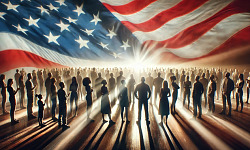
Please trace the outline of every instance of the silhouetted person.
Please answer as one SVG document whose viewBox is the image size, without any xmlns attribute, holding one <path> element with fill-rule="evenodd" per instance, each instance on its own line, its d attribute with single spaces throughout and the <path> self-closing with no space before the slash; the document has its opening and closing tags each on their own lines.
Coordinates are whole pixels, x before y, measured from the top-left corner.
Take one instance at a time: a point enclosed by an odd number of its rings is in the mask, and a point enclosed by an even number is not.
<svg viewBox="0 0 250 150">
<path fill-rule="evenodd" d="M 176 77 L 175 76 L 171 76 L 170 78 L 172 89 L 172 100 L 171 109 L 171 113 L 174 114 L 176 113 L 175 108 L 176 103 L 178 96 L 178 91 L 179 87 L 176 83 L 176 81 L 175 83 Z"/>
<path fill-rule="evenodd" d="M 194 71 L 191 71 L 190 77 L 191 83 L 192 85 L 195 81 L 195 76 Z"/>
<path fill-rule="evenodd" d="M 42 72 L 42 70 L 38 70 L 37 74 L 39 86 L 40 88 L 40 93 L 43 93 L 44 92 L 43 88 L 44 90 L 44 80 Z"/>
<path fill-rule="evenodd" d="M 72 79 L 72 83 L 70 85 L 70 89 L 71 93 L 70 98 L 70 112 L 72 115 L 73 111 L 72 113 L 73 108 L 72 110 L 73 106 L 73 100 L 75 103 L 75 111 L 74 116 L 77 116 L 78 104 L 78 96 L 77 92 L 78 88 L 78 84 L 76 80 L 76 77 L 73 77 Z"/>
<path fill-rule="evenodd" d="M 12 86 L 13 84 L 13 79 L 9 79 L 7 83 L 7 89 L 9 93 L 9 99 L 11 108 L 10 110 L 10 114 L 11 122 L 12 124 L 19 123 L 19 121 L 14 119 L 14 115 L 16 103 L 15 94 L 18 92 L 19 88 L 18 87 L 16 91 L 15 91 Z"/>
<path fill-rule="evenodd" d="M 246 81 L 247 87 L 246 91 L 247 90 L 246 92 L 247 94 L 247 98 L 246 103 L 248 103 L 250 91 L 250 77 L 248 77 Z"/>
<path fill-rule="evenodd" d="M 51 89 L 50 87 L 51 91 L 51 99 L 52 105 L 51 109 L 53 109 L 51 111 L 52 115 L 52 119 L 53 121 L 57 121 L 57 118 L 55 116 L 56 112 L 57 100 L 57 89 L 55 83 L 56 83 L 56 79 L 54 78 L 52 78 L 51 81 Z"/>
<path fill-rule="evenodd" d="M 226 100 L 227 102 L 229 107 L 229 111 L 228 115 L 231 116 L 231 92 L 232 92 L 234 88 L 234 84 L 233 80 L 228 77 L 230 77 L 230 73 L 228 71 L 225 75 L 225 76 L 222 86 L 222 94 L 223 104 L 223 108 L 221 112 L 219 113 L 221 114 L 225 114 L 226 112 Z"/>
<path fill-rule="evenodd" d="M 141 83 L 137 85 L 134 92 L 134 96 L 139 100 L 138 109 L 138 119 L 137 123 L 140 124 L 141 120 L 141 117 L 142 105 L 144 105 L 145 115 L 147 124 L 150 124 L 148 112 L 148 99 L 149 99 L 151 95 L 151 91 L 149 87 L 145 82 L 145 78 L 143 76 L 141 79 Z M 138 96 L 137 94 L 138 91 Z"/>
<path fill-rule="evenodd" d="M 134 78 L 132 73 L 130 76 L 130 78 L 127 85 L 128 95 L 129 102 L 132 102 L 131 95 L 133 99 L 133 103 L 134 101 L 134 87 L 135 83 L 136 83 Z M 123 86 L 120 87 L 123 88 Z"/>
<path fill-rule="evenodd" d="M 42 100 L 42 98 L 43 98 L 41 94 L 37 94 L 35 95 L 38 99 L 37 103 L 38 105 L 38 120 L 39 126 L 42 126 L 40 127 L 44 126 L 43 121 L 44 106 L 45 105 Z"/>
<path fill-rule="evenodd" d="M 168 87 L 168 83 L 169 82 L 165 81 L 163 83 L 163 88 L 161 88 L 160 97 L 159 109 L 159 113 L 161 116 L 161 120 L 160 124 L 162 124 L 163 120 L 163 117 L 166 116 L 166 123 L 167 125 L 167 121 L 169 113 L 169 102 L 168 97 L 172 96 L 171 95 L 170 93 L 171 93 L 169 88 Z"/>
<path fill-rule="evenodd" d="M 161 79 L 161 74 L 159 71 L 157 78 L 154 79 L 153 84 L 155 88 L 154 91 L 155 89 L 154 94 L 154 105 L 156 105 L 157 95 L 161 94 L 160 93 L 160 90 L 162 86 L 162 83 L 164 79 L 162 77 Z"/>
<path fill-rule="evenodd" d="M 123 71 L 120 71 L 119 73 L 119 77 L 118 75 L 116 82 L 117 80 L 116 84 L 117 82 L 117 91 L 118 92 L 117 96 L 120 92 L 121 80 L 125 80 L 125 77 L 123 75 Z"/>
<path fill-rule="evenodd" d="M 3 74 L 1 74 L 0 79 L 1 94 L 2 96 L 2 106 L 3 114 L 7 114 L 8 112 L 6 110 L 6 98 L 7 100 L 6 93 L 6 89 L 7 87 L 4 81 L 5 79 L 5 75 Z"/>
<path fill-rule="evenodd" d="M 50 73 L 48 73 L 48 76 L 45 81 L 46 94 L 46 98 L 45 101 L 48 109 L 49 105 L 48 106 L 49 103 L 49 96 L 51 99 L 51 82 L 52 74 Z"/>
<path fill-rule="evenodd" d="M 189 75 L 188 77 L 187 75 L 186 80 L 184 83 L 183 88 L 184 88 L 183 97 L 184 98 L 183 101 L 183 107 L 185 104 L 186 97 L 188 100 L 188 108 L 189 110 L 190 102 L 190 93 L 191 93 L 190 89 L 192 88 L 191 81 L 189 81 Z"/>
<path fill-rule="evenodd" d="M 18 89 L 19 85 L 19 77 L 22 75 L 20 74 L 18 69 L 16 69 L 16 72 L 14 76 L 16 82 L 16 86 Z"/>
<path fill-rule="evenodd" d="M 90 120 L 90 115 L 92 107 L 92 94 L 93 90 L 90 85 L 91 83 L 91 81 L 89 77 L 85 77 L 83 80 L 83 84 L 85 87 L 87 95 L 86 94 L 87 108 L 87 119 Z"/>
<path fill-rule="evenodd" d="M 180 91 L 180 95 L 182 95 L 184 90 L 184 85 L 186 74 L 185 76 L 185 71 L 183 70 L 181 75 L 180 78 L 180 86 L 181 90 Z"/>
<path fill-rule="evenodd" d="M 238 74 L 239 74 L 237 69 L 236 68 L 232 75 L 233 77 L 234 86 L 236 87 L 237 85 L 238 78 Z M 235 92 L 236 88 L 234 88 L 233 92 L 232 90 L 233 94 L 233 99 L 236 98 L 234 96 L 236 95 Z"/>
<path fill-rule="evenodd" d="M 152 77 L 150 72 L 149 71 L 148 76 L 146 79 L 146 84 L 148 84 L 150 88 L 151 92 L 153 89 L 153 81 L 154 81 L 153 77 Z M 151 96 L 150 99 L 151 102 L 150 102 L 152 105 L 152 98 Z"/>
<path fill-rule="evenodd" d="M 193 86 L 193 90 L 192 94 L 193 100 L 193 117 L 196 118 L 197 114 L 197 106 L 199 110 L 199 112 L 198 118 L 201 118 L 202 112 L 201 100 L 201 96 L 204 91 L 203 85 L 202 84 L 199 80 L 200 77 L 198 76 L 196 76 L 195 81 L 196 81 Z"/>
<path fill-rule="evenodd" d="M 104 114 L 108 114 L 109 119 L 110 121 L 108 122 L 113 123 L 114 123 L 111 118 L 111 108 L 108 95 L 109 94 L 108 90 L 106 86 L 107 84 L 106 80 L 104 80 L 100 83 L 104 86 L 101 87 L 101 92 L 102 96 L 101 101 L 101 111 L 104 124 L 106 122 L 107 122 L 104 118 Z"/>
<path fill-rule="evenodd" d="M 19 77 L 19 81 L 20 95 L 20 108 L 23 109 L 27 107 L 24 107 L 24 101 L 25 89 L 25 85 L 23 80 L 23 76 L 22 75 Z"/>
<path fill-rule="evenodd" d="M 128 90 L 126 86 L 125 88 L 125 80 L 122 80 L 121 83 L 122 84 L 121 87 L 120 91 L 121 91 L 119 94 L 120 104 L 119 102 L 121 109 L 121 114 L 122 122 L 124 121 L 123 119 L 123 115 L 124 109 L 125 107 L 125 111 L 126 119 L 127 123 L 129 123 L 128 116 L 128 109 L 129 105 L 128 94 Z"/>
<path fill-rule="evenodd" d="M 62 119 L 62 124 L 63 126 L 67 126 L 67 101 L 66 97 L 70 96 L 68 95 L 70 94 L 66 95 L 66 93 L 64 89 L 65 86 L 63 82 L 60 82 L 59 84 L 60 88 L 57 92 L 59 103 L 59 109 L 58 124 L 60 128 L 61 124 L 61 117 Z"/>
<path fill-rule="evenodd" d="M 97 80 L 97 75 L 96 70 L 94 67 L 90 73 L 90 77 L 92 82 L 92 87 L 96 88 L 95 87 L 96 84 L 95 83 L 96 78 Z"/>
<path fill-rule="evenodd" d="M 38 86 L 38 84 L 37 75 L 35 71 L 36 70 L 33 70 L 32 75 L 32 82 L 35 87 L 39 87 Z M 37 103 L 36 99 L 36 96 L 34 96 L 34 104 L 37 105 L 36 101 Z M 34 91 L 36 94 L 37 92 L 37 88 L 35 88 Z"/>
<path fill-rule="evenodd" d="M 80 71 L 77 72 L 77 78 L 76 76 L 77 82 L 78 84 L 79 82 L 78 87 L 79 85 L 78 90 L 77 92 L 80 100 L 83 99 L 83 93 L 82 88 L 82 84 L 79 83 L 82 83 L 82 77 L 80 73 Z"/>
<path fill-rule="evenodd" d="M 210 80 L 208 88 L 208 102 L 209 106 L 208 113 L 216 111 L 215 110 L 215 105 L 214 100 L 216 88 L 216 82 L 214 80 L 214 75 L 211 75 L 210 78 Z"/>
<path fill-rule="evenodd" d="M 110 72 L 109 85 L 109 89 L 111 92 L 111 96 L 110 94 L 111 98 L 111 101 L 113 101 L 115 97 L 114 94 L 115 96 L 115 85 L 116 87 L 115 79 L 112 72 L 111 74 Z"/>
<path fill-rule="evenodd" d="M 33 97 L 34 97 L 33 95 L 34 89 L 37 87 L 33 86 L 33 85 L 31 81 L 32 77 L 30 73 L 28 73 L 27 76 L 28 78 L 26 82 L 25 81 L 25 85 L 27 93 L 27 109 L 28 119 L 32 119 L 37 118 L 31 113 L 33 113 L 32 109 L 33 105 Z"/>
<path fill-rule="evenodd" d="M 216 90 L 217 94 L 217 100 L 219 100 L 220 93 L 221 89 L 221 85 L 223 77 L 223 75 L 220 69 L 218 69 L 218 71 L 216 73 L 216 78 L 215 76 L 216 82 L 216 84 L 217 88 L 216 86 L 217 92 Z"/>
<path fill-rule="evenodd" d="M 234 110 L 238 111 L 239 102 L 239 100 L 241 104 L 241 108 L 240 112 L 242 112 L 243 108 L 243 91 L 244 81 L 243 74 L 239 74 L 239 78 L 238 76 L 239 79 L 236 85 L 236 109 Z"/>
<path fill-rule="evenodd" d="M 102 78 L 101 73 L 98 73 L 98 78 L 96 78 L 95 83 L 95 87 L 97 99 L 101 97 L 102 96 L 101 91 L 101 82 L 105 79 Z"/>
<path fill-rule="evenodd" d="M 69 69 L 68 71 L 67 69 L 66 74 L 64 80 L 64 81 L 66 85 L 66 90 L 68 94 L 70 91 L 70 86 L 72 78 L 71 77 Z"/>
<path fill-rule="evenodd" d="M 203 73 L 201 79 L 199 81 L 202 83 L 204 91 L 203 93 L 205 101 L 205 109 L 207 106 L 207 89 L 208 83 L 208 79 L 205 78 L 205 73 Z"/>
</svg>

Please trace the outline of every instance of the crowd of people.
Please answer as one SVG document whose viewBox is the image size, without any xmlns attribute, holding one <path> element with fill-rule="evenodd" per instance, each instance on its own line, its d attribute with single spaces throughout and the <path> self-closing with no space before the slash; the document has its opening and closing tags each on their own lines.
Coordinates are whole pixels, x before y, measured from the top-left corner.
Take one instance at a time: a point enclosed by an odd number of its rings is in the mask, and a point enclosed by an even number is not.
<svg viewBox="0 0 250 150">
<path fill-rule="evenodd" d="M 16 104 L 16 95 L 19 94 L 18 99 L 20 105 L 20 109 L 27 109 L 27 114 L 28 120 L 38 118 L 39 125 L 44 127 L 43 120 L 43 114 L 46 106 L 47 110 L 51 109 L 51 116 L 54 121 L 58 121 L 59 126 L 67 127 L 67 116 L 72 115 L 77 116 L 79 100 L 86 100 L 86 107 L 87 119 L 93 121 L 90 117 L 92 104 L 94 100 L 101 100 L 101 110 L 103 122 L 107 122 L 104 115 L 108 115 L 110 123 L 116 123 L 112 121 L 111 112 L 111 107 L 118 99 L 121 110 L 121 117 L 124 122 L 124 109 L 127 124 L 129 123 L 128 108 L 130 104 L 135 102 L 135 98 L 138 99 L 138 119 L 137 123 L 141 124 L 141 114 L 142 106 L 144 106 L 146 123 L 150 124 L 148 113 L 148 103 L 154 104 L 158 109 L 161 116 L 161 125 L 165 115 L 167 124 L 167 118 L 170 113 L 174 115 L 176 112 L 176 104 L 177 100 L 181 100 L 183 105 L 190 109 L 191 99 L 193 106 L 193 117 L 201 118 L 202 114 L 202 103 L 204 98 L 204 107 L 208 109 L 208 114 L 214 113 L 215 109 L 215 99 L 221 96 L 222 100 L 223 108 L 220 114 L 226 114 L 230 117 L 232 108 L 231 97 L 236 98 L 236 106 L 235 111 L 243 112 L 243 93 L 247 93 L 246 104 L 249 99 L 250 78 L 249 73 L 246 69 L 244 71 L 234 70 L 220 69 L 183 68 L 179 69 L 167 68 L 145 68 L 141 70 L 130 68 L 64 68 L 56 69 L 42 69 L 34 70 L 28 74 L 23 68 L 20 72 L 17 68 L 13 80 L 11 77 L 5 84 L 5 75 L 1 73 L 0 80 L 0 84 L 2 99 L 2 106 L 3 114 L 9 113 L 6 110 L 7 90 L 9 94 L 10 110 L 10 115 L 11 123 L 15 124 L 19 122 L 14 116 Z M 38 105 L 38 116 L 33 116 L 33 104 Z M 58 118 L 56 118 L 56 108 L 59 107 Z M 67 101 L 69 101 L 69 115 L 67 112 Z M 25 101 L 27 96 L 27 108 L 24 105 Z M 228 105 L 228 113 L 226 110 L 226 102 Z M 171 104 L 168 97 L 172 97 Z M 15 88 L 13 85 L 15 79 Z M 150 96 L 153 91 L 153 97 Z M 45 95 L 45 101 L 42 100 Z"/>
</svg>

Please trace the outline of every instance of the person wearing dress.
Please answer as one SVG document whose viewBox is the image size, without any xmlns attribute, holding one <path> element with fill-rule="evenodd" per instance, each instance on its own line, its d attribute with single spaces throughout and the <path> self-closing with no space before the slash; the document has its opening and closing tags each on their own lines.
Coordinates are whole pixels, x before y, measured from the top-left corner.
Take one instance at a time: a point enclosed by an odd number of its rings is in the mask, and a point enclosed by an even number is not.
<svg viewBox="0 0 250 150">
<path fill-rule="evenodd" d="M 104 114 L 108 114 L 108 116 L 110 120 L 109 122 L 112 123 L 114 123 L 111 118 L 111 108 L 108 95 L 109 94 L 108 90 L 106 86 L 107 84 L 106 80 L 102 80 L 101 84 L 103 85 L 101 88 L 101 92 L 102 96 L 101 101 L 101 110 L 103 121 L 103 122 L 107 122 L 106 121 L 104 118 Z"/>
<path fill-rule="evenodd" d="M 163 88 L 161 88 L 160 93 L 159 111 L 159 113 L 161 116 L 161 120 L 160 124 L 162 124 L 163 118 L 165 115 L 166 117 L 166 123 L 167 125 L 167 120 L 169 113 L 169 102 L 168 97 L 170 97 L 171 96 L 170 91 L 170 89 L 168 87 L 168 83 L 169 82 L 165 81 L 163 83 Z"/>
<path fill-rule="evenodd" d="M 119 102 L 121 109 L 121 114 L 122 122 L 124 121 L 123 119 L 123 115 L 124 109 L 125 107 L 126 122 L 129 123 L 128 116 L 129 98 L 128 100 L 128 88 L 126 87 L 125 86 L 126 83 L 125 80 L 121 80 L 121 85 L 122 83 L 120 93 L 118 97 L 119 97 L 120 101 L 120 104 Z"/>
<path fill-rule="evenodd" d="M 241 104 L 241 108 L 240 112 L 242 112 L 243 108 L 243 91 L 244 81 L 243 74 L 240 74 L 239 77 L 239 79 L 236 85 L 236 89 L 237 87 L 236 92 L 236 107 L 235 111 L 238 111 L 239 102 L 239 100 Z"/>
<path fill-rule="evenodd" d="M 38 120 L 39 126 L 43 127 L 44 126 L 43 121 L 44 106 L 45 105 L 42 100 L 42 98 L 43 98 L 41 94 L 37 94 L 35 95 L 38 99 L 37 103 L 38 105 Z"/>
<path fill-rule="evenodd" d="M 90 87 L 91 81 L 89 77 L 85 77 L 83 80 L 83 84 L 85 87 L 86 93 L 87 93 L 86 97 L 87 105 L 87 119 L 90 120 L 90 115 L 92 107 L 92 95 L 93 89 Z"/>
<path fill-rule="evenodd" d="M 15 110 L 16 102 L 15 96 L 19 89 L 18 87 L 17 90 L 14 90 L 12 86 L 13 84 L 13 79 L 9 79 L 7 83 L 7 90 L 9 93 L 9 99 L 11 107 L 10 112 L 11 123 L 14 124 L 19 123 L 19 121 L 14 119 L 14 114 Z"/>
</svg>

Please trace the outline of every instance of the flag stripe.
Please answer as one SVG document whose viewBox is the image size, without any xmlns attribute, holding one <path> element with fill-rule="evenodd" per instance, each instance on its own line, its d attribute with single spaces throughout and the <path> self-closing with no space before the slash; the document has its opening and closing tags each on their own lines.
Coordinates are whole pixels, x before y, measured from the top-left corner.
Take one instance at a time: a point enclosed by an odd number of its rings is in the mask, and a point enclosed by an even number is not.
<svg viewBox="0 0 250 150">
<path fill-rule="evenodd" d="M 132 14 L 126 15 L 121 15 L 118 13 L 114 12 L 112 13 L 117 19 L 121 21 L 130 22 L 134 24 L 137 24 L 142 23 L 149 20 L 153 17 L 157 15 L 163 11 L 164 11 L 178 4 L 181 0 L 172 0 L 168 1 L 164 0 L 159 0 L 149 5 L 142 10 L 138 12 Z"/>
<path fill-rule="evenodd" d="M 134 0 L 99 0 L 103 3 L 106 3 L 114 6 L 118 6 L 127 4 L 133 1 Z"/>
<path fill-rule="evenodd" d="M 190 27 L 184 30 L 177 34 L 173 37 L 169 39 L 162 41 L 158 43 L 160 48 L 163 44 L 166 48 L 180 48 L 192 43 L 202 36 L 204 34 L 209 31 L 213 27 L 222 20 L 230 16 L 238 13 L 249 12 L 249 10 L 246 10 L 249 8 L 250 2 L 248 6 L 244 4 L 239 1 L 235 1 L 229 5 L 225 8 L 213 16 L 204 21 L 200 23 Z"/>
<path fill-rule="evenodd" d="M 121 6 L 115 6 L 105 3 L 103 3 L 104 6 L 109 9 L 110 12 L 115 12 L 125 15 L 135 13 L 141 10 L 146 7 L 150 4 L 156 1 L 157 0 L 133 0 L 135 1 L 131 1 L 131 2 Z"/>
</svg>

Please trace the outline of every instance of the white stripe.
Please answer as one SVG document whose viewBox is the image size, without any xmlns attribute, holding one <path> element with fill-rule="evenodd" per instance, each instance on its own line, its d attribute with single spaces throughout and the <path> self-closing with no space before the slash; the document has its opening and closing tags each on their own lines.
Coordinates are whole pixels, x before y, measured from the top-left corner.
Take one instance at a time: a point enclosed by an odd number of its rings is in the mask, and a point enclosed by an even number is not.
<svg viewBox="0 0 250 150">
<path fill-rule="evenodd" d="M 52 50 L 46 48 L 38 45 L 18 35 L 17 35 L 10 33 L 5 33 L 1 32 L 0 35 L 0 40 L 1 42 L 0 47 L 0 51 L 2 51 L 12 49 L 25 51 L 30 52 L 48 60 L 65 66 L 79 67 L 88 66 L 100 66 L 100 62 L 93 60 L 86 60 L 75 58 L 61 54 Z M 111 62 L 107 61 L 102 63 L 101 65 L 105 65 L 109 64 L 113 65 Z M 115 62 L 114 60 L 114 64 L 115 66 Z"/>
<path fill-rule="evenodd" d="M 108 5 L 117 6 L 124 5 L 129 3 L 133 1 L 134 0 L 100 0 L 100 2 L 110 4 Z"/>
<path fill-rule="evenodd" d="M 137 24 L 142 23 L 149 20 L 161 12 L 170 8 L 174 6 L 180 2 L 182 0 L 167 0 L 169 1 L 163 0 L 159 0 L 149 5 L 142 10 L 136 13 L 128 15 L 122 15 L 116 12 L 112 13 L 114 16 L 118 18 L 118 20 L 123 21 L 128 21 L 132 23 Z"/>
<path fill-rule="evenodd" d="M 151 32 L 147 32 L 137 31 L 133 33 L 139 40 L 142 44 L 145 41 L 149 40 L 162 41 L 170 38 L 174 36 L 183 30 L 189 27 L 199 23 L 209 18 L 218 12 L 230 3 L 232 2 L 232 0 L 222 1 L 215 0 L 211 0 L 192 12 L 185 15 L 181 17 L 179 17 L 168 22 L 161 27 Z"/>
<path fill-rule="evenodd" d="M 250 26 L 250 13 L 244 13 L 240 14 L 236 14 L 229 17 L 222 21 L 201 37 L 196 41 L 190 45 L 177 49 L 170 49 L 166 50 L 169 51 L 181 57 L 188 58 L 193 58 L 200 57 L 207 54 L 217 47 L 224 43 L 227 40 L 236 33 L 245 28 L 249 26 Z"/>
</svg>

